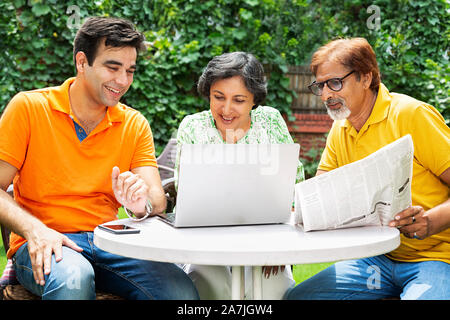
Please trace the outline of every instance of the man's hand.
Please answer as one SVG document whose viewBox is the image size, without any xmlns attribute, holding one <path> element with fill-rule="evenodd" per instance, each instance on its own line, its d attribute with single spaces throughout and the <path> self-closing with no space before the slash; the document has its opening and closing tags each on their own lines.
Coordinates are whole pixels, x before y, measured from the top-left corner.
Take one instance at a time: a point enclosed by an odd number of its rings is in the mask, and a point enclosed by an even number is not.
<svg viewBox="0 0 450 320">
<path fill-rule="evenodd" d="M 397 214 L 393 220 L 388 225 L 392 227 L 397 227 L 399 231 L 409 238 L 424 239 L 430 235 L 430 225 L 431 225 L 429 217 L 425 214 L 425 210 L 420 206 L 413 206 L 404 210 Z"/>
<path fill-rule="evenodd" d="M 143 179 L 137 174 L 128 171 L 121 173 L 119 168 L 116 165 L 112 170 L 111 179 L 112 177 L 112 188 L 115 196 L 118 202 L 136 214 L 142 213 L 142 217 L 144 215 L 146 202 L 148 195 L 149 189 L 147 185 Z"/>
<path fill-rule="evenodd" d="M 32 266 L 33 275 L 37 284 L 44 285 L 45 281 L 44 275 L 50 274 L 51 268 L 51 257 L 54 252 L 56 262 L 62 261 L 62 246 L 66 246 L 78 252 L 84 251 L 77 244 L 64 235 L 56 231 L 45 226 L 40 227 L 42 228 L 37 228 L 32 231 L 32 234 L 27 237 L 28 243 L 28 250 Z"/>
</svg>

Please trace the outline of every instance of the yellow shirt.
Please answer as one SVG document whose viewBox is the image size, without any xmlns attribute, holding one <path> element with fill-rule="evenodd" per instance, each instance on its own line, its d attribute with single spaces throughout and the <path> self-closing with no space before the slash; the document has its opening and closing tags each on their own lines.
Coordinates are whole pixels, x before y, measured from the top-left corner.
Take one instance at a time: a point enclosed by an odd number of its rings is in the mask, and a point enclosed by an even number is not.
<svg viewBox="0 0 450 320">
<path fill-rule="evenodd" d="M 413 176 L 412 183 L 412 204 L 422 206 L 425 211 L 440 204 L 449 198 L 450 188 L 438 178 L 450 165 L 450 130 L 441 114 L 432 106 L 405 95 L 389 92 L 385 86 L 381 83 L 375 105 L 370 116 L 358 133 L 348 120 L 334 121 L 328 137 L 326 147 L 323 153 L 318 169 L 328 171 L 363 158 L 384 146 L 407 134 L 411 134 L 414 145 Z M 410 239 L 401 235 L 401 243 L 399 247 L 388 254 L 390 258 L 401 261 L 415 261 L 438 260 L 450 263 L 450 228 L 423 240 Z"/>
</svg>

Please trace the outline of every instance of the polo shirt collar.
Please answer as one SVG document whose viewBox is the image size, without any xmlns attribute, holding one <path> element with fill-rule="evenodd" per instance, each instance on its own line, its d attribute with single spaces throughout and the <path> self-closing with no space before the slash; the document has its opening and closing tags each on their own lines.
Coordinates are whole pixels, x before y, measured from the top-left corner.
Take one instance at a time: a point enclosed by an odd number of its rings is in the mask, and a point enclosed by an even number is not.
<svg viewBox="0 0 450 320">
<path fill-rule="evenodd" d="M 117 122 L 121 122 L 124 120 L 126 107 L 123 104 L 119 103 L 118 104 L 112 107 L 108 107 L 107 110 L 107 118 L 110 123 Z"/>
<path fill-rule="evenodd" d="M 69 93 L 68 93 L 70 85 L 74 82 L 75 78 L 69 78 L 60 86 L 50 88 L 49 93 L 49 106 L 53 109 L 70 115 L 71 113 L 70 106 Z"/>
<path fill-rule="evenodd" d="M 66 80 L 61 86 L 55 87 L 50 88 L 49 97 L 49 104 L 52 109 L 68 114 L 69 116 L 73 116 L 70 106 L 69 92 L 69 88 L 71 84 L 75 81 L 75 76 Z M 109 123 L 116 122 L 122 122 L 125 115 L 125 110 L 126 108 L 123 104 L 119 103 L 112 107 L 107 107 L 107 118 Z"/>
<path fill-rule="evenodd" d="M 376 123 L 383 121 L 388 115 L 390 103 L 392 98 L 388 90 L 384 84 L 380 83 L 379 87 L 376 101 L 371 113 L 369 117 L 363 127 L 363 128 Z M 349 121 L 346 119 L 340 121 L 339 126 L 345 128 L 351 128 L 353 127 Z"/>
</svg>

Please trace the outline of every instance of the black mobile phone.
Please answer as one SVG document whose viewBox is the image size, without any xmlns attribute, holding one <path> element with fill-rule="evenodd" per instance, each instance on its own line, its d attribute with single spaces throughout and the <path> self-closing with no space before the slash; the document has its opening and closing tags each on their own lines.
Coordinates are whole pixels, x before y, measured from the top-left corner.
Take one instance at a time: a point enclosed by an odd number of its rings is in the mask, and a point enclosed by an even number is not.
<svg viewBox="0 0 450 320">
<path fill-rule="evenodd" d="M 107 224 L 103 225 L 99 225 L 99 228 L 106 231 L 116 234 L 133 234 L 140 233 L 140 230 L 136 228 L 123 224 Z"/>
</svg>

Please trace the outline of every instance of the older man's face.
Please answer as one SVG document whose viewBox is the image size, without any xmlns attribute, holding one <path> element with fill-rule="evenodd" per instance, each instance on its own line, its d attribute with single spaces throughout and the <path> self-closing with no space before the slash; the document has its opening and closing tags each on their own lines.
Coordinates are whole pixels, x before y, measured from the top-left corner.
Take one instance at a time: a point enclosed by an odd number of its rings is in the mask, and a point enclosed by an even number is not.
<svg viewBox="0 0 450 320">
<path fill-rule="evenodd" d="M 342 80 L 342 89 L 338 91 L 333 91 L 325 84 L 322 91 L 321 99 L 324 103 L 331 118 L 335 120 L 340 120 L 355 116 L 359 113 L 361 107 L 364 94 L 364 89 L 360 81 L 357 80 L 357 76 L 356 72 Z M 327 61 L 321 64 L 317 70 L 316 75 L 316 82 L 322 82 L 334 78 L 341 78 L 343 77 L 353 70 L 348 69 L 339 63 Z"/>
</svg>

